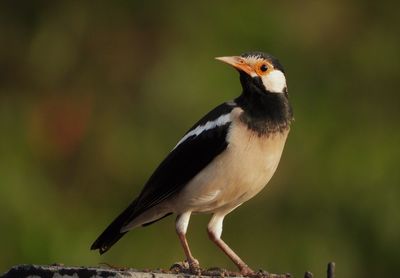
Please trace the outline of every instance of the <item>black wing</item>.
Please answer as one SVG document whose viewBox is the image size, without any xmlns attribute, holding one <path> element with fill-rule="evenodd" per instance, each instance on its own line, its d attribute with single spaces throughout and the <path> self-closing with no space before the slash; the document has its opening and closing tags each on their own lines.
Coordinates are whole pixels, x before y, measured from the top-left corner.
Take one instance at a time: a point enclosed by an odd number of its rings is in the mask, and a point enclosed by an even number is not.
<svg viewBox="0 0 400 278">
<path fill-rule="evenodd" d="M 230 122 L 205 130 L 197 135 L 189 136 L 191 131 L 217 119 L 223 115 L 229 114 L 236 105 L 233 103 L 225 103 L 220 105 L 211 111 L 193 126 L 185 135 L 183 141 L 178 144 L 161 163 L 149 179 L 138 198 L 133 201 L 106 229 L 96 240 L 91 247 L 92 250 L 99 249 L 101 254 L 105 252 L 127 232 L 121 232 L 122 228 L 148 209 L 162 202 L 181 190 L 186 184 L 204 168 L 217 156 L 226 149 L 227 145 L 226 138 Z"/>
<path fill-rule="evenodd" d="M 133 218 L 137 216 L 146 210 L 160 203 L 181 190 L 186 184 L 204 168 L 218 155 L 227 147 L 226 137 L 230 122 L 224 124 L 204 131 L 198 135 L 193 135 L 188 137 L 177 145 L 161 163 L 149 179 L 138 198 L 134 213 Z M 235 106 L 230 103 L 225 103 L 220 105 L 211 111 L 194 125 L 186 134 L 188 134 L 197 127 L 215 120 L 223 115 L 229 114 Z"/>
</svg>

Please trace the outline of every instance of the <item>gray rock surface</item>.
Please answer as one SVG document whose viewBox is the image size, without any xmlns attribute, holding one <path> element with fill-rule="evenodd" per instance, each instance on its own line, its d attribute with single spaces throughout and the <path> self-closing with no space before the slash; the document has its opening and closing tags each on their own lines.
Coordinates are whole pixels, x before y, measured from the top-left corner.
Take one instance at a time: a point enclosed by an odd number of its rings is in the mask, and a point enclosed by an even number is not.
<svg viewBox="0 0 400 278">
<path fill-rule="evenodd" d="M 17 265 L 12 268 L 1 276 L 3 278 L 65 278 L 106 278 L 110 277 L 117 278 L 174 278 L 179 277 L 190 278 L 192 275 L 178 274 L 178 275 L 169 273 L 155 272 L 147 272 L 135 270 L 136 269 L 118 270 L 109 268 L 97 267 L 75 267 L 55 265 L 46 266 L 36 265 Z"/>
<path fill-rule="evenodd" d="M 107 278 L 111 277 L 116 278 L 192 278 L 229 277 L 243 277 L 238 275 L 236 272 L 231 272 L 221 269 L 211 269 L 202 271 L 203 275 L 198 276 L 187 273 L 183 270 L 178 270 L 178 272 L 171 271 L 157 270 L 146 271 L 133 269 L 128 269 L 120 270 L 107 267 L 75 267 L 59 265 L 39 265 L 25 264 L 15 266 L 1 276 L 1 278 Z M 269 274 L 265 272 L 260 272 L 253 277 L 278 278 L 284 278 L 291 277 L 290 274 L 277 275 L 275 274 Z"/>
</svg>

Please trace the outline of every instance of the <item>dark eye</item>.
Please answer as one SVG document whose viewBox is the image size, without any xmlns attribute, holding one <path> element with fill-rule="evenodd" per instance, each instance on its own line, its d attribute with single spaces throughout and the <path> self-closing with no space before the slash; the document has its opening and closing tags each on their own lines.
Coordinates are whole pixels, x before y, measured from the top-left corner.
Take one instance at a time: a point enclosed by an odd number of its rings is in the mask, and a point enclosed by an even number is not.
<svg viewBox="0 0 400 278">
<path fill-rule="evenodd" d="M 263 72 L 267 71 L 268 69 L 267 65 L 264 64 L 260 66 L 260 70 Z"/>
</svg>

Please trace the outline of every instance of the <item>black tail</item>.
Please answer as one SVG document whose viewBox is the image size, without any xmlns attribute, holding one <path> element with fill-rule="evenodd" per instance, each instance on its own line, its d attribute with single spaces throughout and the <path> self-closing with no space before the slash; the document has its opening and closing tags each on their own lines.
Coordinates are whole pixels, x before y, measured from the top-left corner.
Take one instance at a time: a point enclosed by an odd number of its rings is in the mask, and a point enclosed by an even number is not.
<svg viewBox="0 0 400 278">
<path fill-rule="evenodd" d="M 91 246 L 91 250 L 99 249 L 99 253 L 102 254 L 109 250 L 126 232 L 121 232 L 122 227 L 132 220 L 131 219 L 134 217 L 134 211 L 136 204 L 136 200 L 135 200 L 110 224 L 96 240 Z"/>
</svg>

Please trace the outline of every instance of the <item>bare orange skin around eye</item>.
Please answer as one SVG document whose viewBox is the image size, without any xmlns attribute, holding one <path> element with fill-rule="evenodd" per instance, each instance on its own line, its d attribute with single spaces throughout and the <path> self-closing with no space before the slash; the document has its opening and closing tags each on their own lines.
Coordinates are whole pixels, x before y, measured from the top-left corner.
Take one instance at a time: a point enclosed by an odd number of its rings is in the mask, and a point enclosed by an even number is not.
<svg viewBox="0 0 400 278">
<path fill-rule="evenodd" d="M 253 66 L 254 70 L 259 76 L 266 75 L 272 71 L 273 69 L 273 65 L 266 61 L 260 61 Z M 267 67 L 267 70 L 265 71 L 262 70 L 262 67 L 263 65 Z"/>
</svg>

